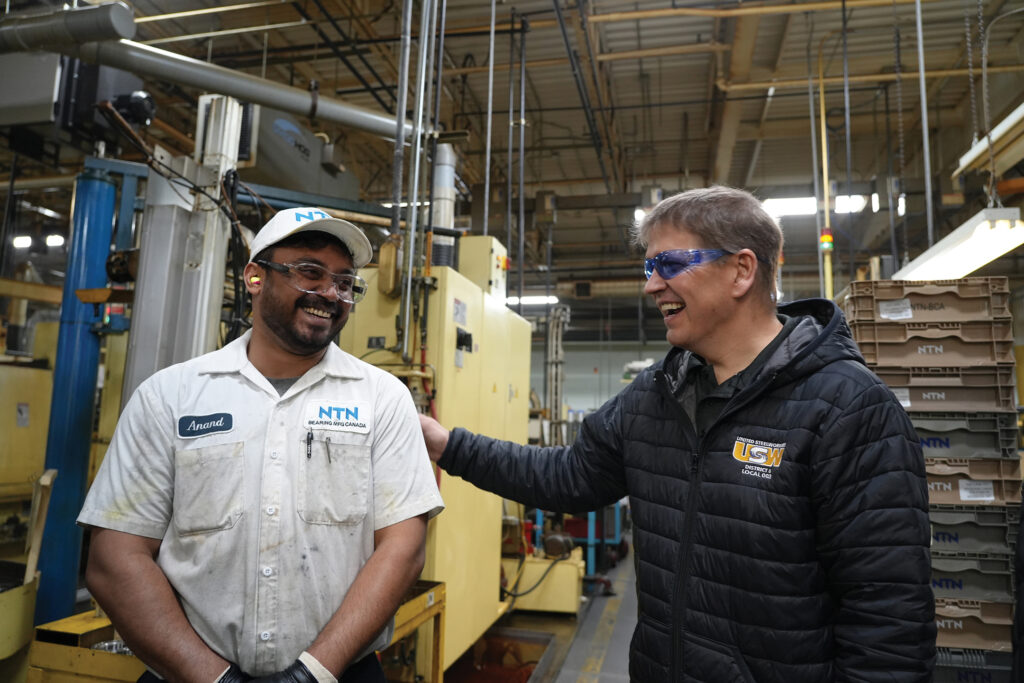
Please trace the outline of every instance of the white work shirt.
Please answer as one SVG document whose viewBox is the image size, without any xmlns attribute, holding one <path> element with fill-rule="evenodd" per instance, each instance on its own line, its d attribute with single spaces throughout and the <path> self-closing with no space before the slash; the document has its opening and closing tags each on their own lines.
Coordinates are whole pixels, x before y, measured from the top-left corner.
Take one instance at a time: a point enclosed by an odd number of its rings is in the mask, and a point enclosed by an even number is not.
<svg viewBox="0 0 1024 683">
<path fill-rule="evenodd" d="M 409 391 L 393 376 L 345 353 L 332 343 L 323 358 L 281 396 L 247 359 L 248 333 L 222 349 L 160 371 L 140 385 L 123 411 L 104 461 L 77 522 L 162 540 L 157 562 L 176 591 L 190 624 L 213 650 L 251 675 L 264 675 L 284 669 L 312 643 L 340 605 L 351 584 L 374 550 L 374 531 L 425 513 L 433 517 L 443 508 Z M 391 623 L 359 657 L 389 645 Z"/>
</svg>

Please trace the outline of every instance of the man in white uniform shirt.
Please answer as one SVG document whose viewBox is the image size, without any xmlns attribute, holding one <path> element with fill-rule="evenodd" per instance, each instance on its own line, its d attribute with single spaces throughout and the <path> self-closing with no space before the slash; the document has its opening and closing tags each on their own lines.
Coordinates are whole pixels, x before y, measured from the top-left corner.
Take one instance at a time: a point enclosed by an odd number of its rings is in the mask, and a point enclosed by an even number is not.
<svg viewBox="0 0 1024 683">
<path fill-rule="evenodd" d="M 93 528 L 86 578 L 89 588 L 133 651 L 151 670 L 139 681 L 163 679 L 199 683 L 250 681 L 304 683 L 385 681 L 374 651 L 390 643 L 393 613 L 423 567 L 427 519 L 443 507 L 428 460 L 411 396 L 396 378 L 345 353 L 332 343 L 367 286 L 355 273 L 371 259 L 372 247 L 360 229 L 312 208 L 281 210 L 255 237 L 243 278 L 253 301 L 253 329 L 220 350 L 162 370 L 141 384 L 126 406 L 105 459 L 77 521 Z"/>
</svg>

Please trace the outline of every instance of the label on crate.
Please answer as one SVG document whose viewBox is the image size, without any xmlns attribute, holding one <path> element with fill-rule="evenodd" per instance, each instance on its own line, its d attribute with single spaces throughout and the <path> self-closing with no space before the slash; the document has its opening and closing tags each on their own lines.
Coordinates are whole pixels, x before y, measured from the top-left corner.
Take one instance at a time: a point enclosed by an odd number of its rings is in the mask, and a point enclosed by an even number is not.
<svg viewBox="0 0 1024 683">
<path fill-rule="evenodd" d="M 977 481 L 962 479 L 959 482 L 959 489 L 960 499 L 965 502 L 991 502 L 995 500 L 994 485 L 992 481 Z"/>
<path fill-rule="evenodd" d="M 904 320 L 913 318 L 913 314 L 910 301 L 907 297 L 902 299 L 887 301 L 878 301 L 879 317 L 888 320 Z"/>
<path fill-rule="evenodd" d="M 911 407 L 910 393 L 910 389 L 905 387 L 890 387 L 890 389 L 901 405 L 905 409 Z"/>
</svg>

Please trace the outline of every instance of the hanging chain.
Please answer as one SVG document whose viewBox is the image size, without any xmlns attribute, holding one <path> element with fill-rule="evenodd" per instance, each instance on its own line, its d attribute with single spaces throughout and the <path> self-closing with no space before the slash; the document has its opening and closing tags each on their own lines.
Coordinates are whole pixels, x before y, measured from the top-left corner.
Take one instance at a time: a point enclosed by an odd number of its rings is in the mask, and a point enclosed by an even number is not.
<svg viewBox="0 0 1024 683">
<path fill-rule="evenodd" d="M 965 4 L 964 9 L 965 43 L 968 73 L 969 93 L 972 127 L 972 139 L 973 143 L 977 142 L 979 138 L 979 130 L 977 111 L 975 85 L 975 80 L 973 68 L 973 55 L 971 35 L 971 25 L 969 0 Z"/>
<path fill-rule="evenodd" d="M 895 15 L 896 10 L 895 3 L 893 7 L 894 15 L 894 68 L 896 79 L 897 113 L 898 147 L 899 164 L 898 168 L 896 193 L 895 199 L 898 203 L 903 194 L 903 179 L 905 172 L 905 140 L 903 118 L 903 97 L 901 55 L 901 38 L 898 19 Z M 906 226 L 906 221 L 904 217 L 902 235 L 902 245 L 905 260 L 909 258 L 909 247 Z"/>
<path fill-rule="evenodd" d="M 982 76 L 983 122 L 987 146 L 989 164 L 988 207 L 1002 206 L 996 190 L 996 170 L 991 132 L 990 113 L 990 103 L 987 73 L 988 53 L 988 38 L 983 19 L 982 0 L 978 0 L 979 21 L 978 28 L 982 48 L 981 52 Z"/>
<path fill-rule="evenodd" d="M 894 68 L 896 79 L 897 113 L 899 168 L 898 176 L 901 183 L 905 170 L 905 142 L 903 120 L 903 92 L 901 72 L 901 39 L 899 27 L 894 25 L 894 31 L 895 61 Z"/>
</svg>

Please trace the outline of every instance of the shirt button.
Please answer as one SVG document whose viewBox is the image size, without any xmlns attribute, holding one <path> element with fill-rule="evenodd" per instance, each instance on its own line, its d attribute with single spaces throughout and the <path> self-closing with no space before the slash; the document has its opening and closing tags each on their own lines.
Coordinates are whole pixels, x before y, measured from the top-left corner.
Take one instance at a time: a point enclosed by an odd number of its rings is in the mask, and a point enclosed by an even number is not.
<svg viewBox="0 0 1024 683">
<path fill-rule="evenodd" d="M 271 459 L 277 459 L 278 457 L 278 452 L 276 451 L 272 451 L 270 454 Z"/>
<path fill-rule="evenodd" d="M 271 633 L 268 631 L 263 631 L 260 635 L 260 639 L 263 641 L 269 641 L 271 637 Z"/>
<path fill-rule="evenodd" d="M 265 510 L 268 515 L 274 515 L 276 511 L 276 507 L 272 505 L 266 507 L 266 510 Z"/>
<path fill-rule="evenodd" d="M 272 568 L 270 567 L 264 567 L 262 570 L 262 574 L 267 577 L 271 576 L 273 572 Z"/>
</svg>

